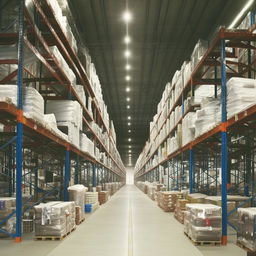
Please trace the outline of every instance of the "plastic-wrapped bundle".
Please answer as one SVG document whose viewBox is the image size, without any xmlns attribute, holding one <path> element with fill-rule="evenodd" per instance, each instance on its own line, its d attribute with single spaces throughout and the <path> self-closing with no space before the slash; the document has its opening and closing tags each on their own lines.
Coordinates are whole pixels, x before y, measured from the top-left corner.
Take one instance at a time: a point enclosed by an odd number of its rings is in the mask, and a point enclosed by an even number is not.
<svg viewBox="0 0 256 256">
<path fill-rule="evenodd" d="M 207 51 L 208 47 L 208 42 L 204 40 L 201 39 L 200 38 L 194 48 L 193 52 L 191 56 L 191 67 L 192 71 L 194 70 L 197 65 L 201 60 L 206 51 Z"/>
<path fill-rule="evenodd" d="M 59 62 L 61 67 L 71 83 L 71 85 L 77 84 L 76 83 L 76 77 L 74 73 L 69 67 L 67 63 L 60 52 L 59 51 L 57 47 L 55 46 L 51 46 L 53 47 L 49 47 L 50 50 L 52 54 L 56 57 Z"/>
<path fill-rule="evenodd" d="M 55 115 L 57 122 L 70 122 L 74 124 L 77 128 L 81 130 L 82 128 L 82 109 L 80 105 L 77 101 L 67 100 L 59 100 L 55 101 L 47 101 L 46 110 L 48 114 L 52 113 Z"/>
<path fill-rule="evenodd" d="M 186 218 L 186 222 L 190 224 L 186 223 L 184 231 L 190 236 L 193 241 L 220 241 L 221 237 L 221 207 L 210 204 L 186 204 L 187 211 L 190 212 L 185 214 Z"/>
<path fill-rule="evenodd" d="M 83 104 L 83 106 L 86 106 L 86 98 L 84 88 L 82 85 L 74 85 L 74 87 L 77 93 Z"/>
<path fill-rule="evenodd" d="M 185 61 L 182 66 L 182 70 L 183 82 L 183 87 L 185 87 L 189 80 L 191 75 L 191 61 Z"/>
<path fill-rule="evenodd" d="M 68 187 L 69 195 L 69 199 L 70 201 L 74 201 L 76 206 L 79 206 L 80 212 L 78 215 L 76 212 L 76 216 L 79 216 L 79 219 L 76 219 L 76 223 L 77 223 L 81 222 L 84 218 L 84 210 L 83 212 L 85 201 L 85 194 L 88 189 L 84 186 L 80 184 L 76 184 L 78 185 L 75 185 Z"/>
<path fill-rule="evenodd" d="M 71 231 L 75 226 L 75 202 L 50 202 L 48 203 L 42 203 L 34 207 L 35 213 L 35 236 L 56 236 L 61 237 Z"/>
<path fill-rule="evenodd" d="M 62 19 L 62 11 L 59 4 L 57 0 L 50 0 L 52 1 L 48 1 L 48 2 L 51 6 L 53 10 L 55 18 L 61 23 Z"/>
<path fill-rule="evenodd" d="M 5 102 L 11 103 L 17 106 L 17 85 L 0 84 L 0 101 L 4 101 Z"/>
<path fill-rule="evenodd" d="M 81 133 L 80 134 L 80 147 L 81 151 L 85 152 L 94 157 L 94 145 L 93 141 L 90 140 L 86 135 L 87 134 Z"/>
<path fill-rule="evenodd" d="M 41 122 L 44 120 L 44 100 L 43 98 L 37 90 L 31 87 L 26 87 L 24 91 L 24 115 L 30 118 L 35 119 Z"/>
<path fill-rule="evenodd" d="M 58 126 L 58 130 L 59 129 L 64 133 L 67 135 L 68 135 L 68 139 L 70 143 L 74 145 L 79 149 L 80 147 L 80 132 L 78 127 L 73 124 L 75 123 L 69 122 L 57 122 Z"/>
<path fill-rule="evenodd" d="M 0 80 L 4 79 L 6 77 L 11 73 L 16 70 L 17 70 L 18 66 L 17 64 L 1 64 L 0 67 Z"/>
<path fill-rule="evenodd" d="M 242 78 L 235 77 L 228 80 L 227 85 L 227 111 L 228 117 L 231 117 L 236 114 L 244 110 L 253 105 L 255 105 L 256 89 L 256 79 Z"/>
<path fill-rule="evenodd" d="M 93 204 L 98 202 L 98 192 L 86 192 L 85 195 L 85 204 Z"/>
<path fill-rule="evenodd" d="M 237 241 L 244 246 L 250 250 L 254 252 L 256 251 L 256 229 L 255 225 L 256 219 L 256 209 L 255 207 L 253 208 L 238 208 L 238 214 L 239 218 L 238 222 Z"/>
<path fill-rule="evenodd" d="M 194 96 L 192 98 L 192 104 L 201 104 L 201 102 L 204 98 L 209 97 L 213 97 L 215 92 L 214 85 L 198 85 L 195 87 Z"/>
<path fill-rule="evenodd" d="M 191 203 L 203 203 L 205 198 L 207 197 L 207 195 L 199 193 L 190 193 L 192 194 L 187 194 L 186 199 Z"/>
<path fill-rule="evenodd" d="M 164 210 L 166 212 L 172 212 L 175 210 L 176 202 L 177 200 L 182 198 L 183 196 L 183 194 L 179 191 L 159 191 L 158 194 L 157 198 L 158 206 Z"/>
<path fill-rule="evenodd" d="M 197 110 L 196 112 L 195 131 L 195 137 L 197 137 L 209 130 L 217 126 L 217 125 L 220 121 L 220 101 L 218 98 L 208 97 L 202 100 L 201 106 L 201 110 Z"/>
<path fill-rule="evenodd" d="M 194 140 L 195 136 L 195 121 L 196 113 L 194 112 L 190 112 L 183 118 L 182 123 L 182 146 L 183 146 Z"/>
</svg>

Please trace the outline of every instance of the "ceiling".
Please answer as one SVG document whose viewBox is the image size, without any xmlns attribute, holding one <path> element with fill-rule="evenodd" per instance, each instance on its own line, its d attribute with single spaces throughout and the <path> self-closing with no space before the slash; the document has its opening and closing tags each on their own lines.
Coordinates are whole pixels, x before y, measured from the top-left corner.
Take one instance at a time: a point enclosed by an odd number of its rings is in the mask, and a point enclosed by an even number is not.
<svg viewBox="0 0 256 256">
<path fill-rule="evenodd" d="M 123 40 L 127 29 L 121 17 L 126 7 L 126 0 L 75 0 L 70 3 L 79 30 L 88 48 L 101 82 L 105 102 L 108 107 L 108 111 L 116 129 L 118 149 L 125 165 L 128 165 L 128 145 L 132 145 L 132 164 L 134 165 L 149 135 L 149 124 L 156 112 L 157 105 L 161 98 L 162 93 L 167 82 L 170 81 L 175 71 L 180 68 L 184 60 L 188 60 L 196 42 L 199 38 L 208 39 L 219 25 L 229 25 L 239 11 L 248 0 L 128 0 L 129 9 L 133 16 L 132 20 L 129 24 L 129 33 L 132 40 L 130 47 L 131 53 L 130 64 L 132 68 L 129 72 L 131 77 L 130 86 L 131 92 L 124 91 L 127 85 L 125 78 L 127 72 L 125 68 L 126 60 L 124 56 L 125 45 Z M 128 133 L 127 116 L 131 115 L 131 134 Z M 131 98 L 129 111 L 126 107 L 126 96 Z M 130 136 L 132 142 L 127 142 Z"/>
</svg>

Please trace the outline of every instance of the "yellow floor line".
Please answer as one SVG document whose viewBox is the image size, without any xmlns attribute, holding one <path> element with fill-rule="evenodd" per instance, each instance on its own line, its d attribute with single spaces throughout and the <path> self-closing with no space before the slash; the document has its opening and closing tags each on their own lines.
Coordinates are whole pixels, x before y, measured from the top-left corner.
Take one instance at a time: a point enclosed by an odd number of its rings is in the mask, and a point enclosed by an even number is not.
<svg viewBox="0 0 256 256">
<path fill-rule="evenodd" d="M 129 200 L 129 217 L 128 234 L 128 256 L 133 256 L 133 226 L 132 209 L 132 205 L 130 197 Z"/>
</svg>

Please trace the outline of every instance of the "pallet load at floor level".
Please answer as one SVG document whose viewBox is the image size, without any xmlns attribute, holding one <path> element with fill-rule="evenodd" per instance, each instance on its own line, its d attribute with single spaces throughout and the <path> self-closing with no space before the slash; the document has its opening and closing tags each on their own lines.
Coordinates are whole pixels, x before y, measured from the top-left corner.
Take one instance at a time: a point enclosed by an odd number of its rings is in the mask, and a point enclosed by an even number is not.
<svg viewBox="0 0 256 256">
<path fill-rule="evenodd" d="M 210 204 L 186 204 L 187 212 L 185 213 L 184 224 L 184 231 L 189 238 L 194 242 L 220 242 L 221 238 L 221 207 Z"/>
</svg>

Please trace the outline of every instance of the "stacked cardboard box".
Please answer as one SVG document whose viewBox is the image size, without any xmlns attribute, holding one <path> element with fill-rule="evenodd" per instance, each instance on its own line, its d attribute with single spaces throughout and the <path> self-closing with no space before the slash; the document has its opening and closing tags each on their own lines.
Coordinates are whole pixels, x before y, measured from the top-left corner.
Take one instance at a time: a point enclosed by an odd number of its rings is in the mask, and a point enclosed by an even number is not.
<svg viewBox="0 0 256 256">
<path fill-rule="evenodd" d="M 100 191 L 98 194 L 99 204 L 101 205 L 107 202 L 109 197 L 109 192 L 107 191 Z"/>
<path fill-rule="evenodd" d="M 98 185 L 97 187 L 96 185 L 96 192 L 101 192 L 102 190 L 102 186 Z"/>
<path fill-rule="evenodd" d="M 62 237 L 72 231 L 75 227 L 75 202 L 49 202 L 47 203 L 42 203 L 34 207 L 35 213 L 35 236 L 53 236 Z"/>
<path fill-rule="evenodd" d="M 188 200 L 184 199 L 178 199 L 176 203 L 176 205 L 174 213 L 175 218 L 181 223 L 183 224 L 184 222 L 184 213 L 186 210 L 186 205 L 188 202 Z"/>
<path fill-rule="evenodd" d="M 239 208 L 238 211 L 238 215 L 239 219 L 238 223 L 237 242 L 248 249 L 253 252 L 256 252 L 256 229 L 255 225 L 256 221 L 256 209 L 255 207 L 253 208 Z"/>
<path fill-rule="evenodd" d="M 192 194 L 188 194 L 187 193 L 186 198 L 189 202 L 190 203 L 204 203 L 204 199 L 208 196 L 207 195 L 199 193 L 190 193 Z"/>
<path fill-rule="evenodd" d="M 76 185 L 71 186 L 68 188 L 69 194 L 69 200 L 75 202 L 75 220 L 77 225 L 81 223 L 82 219 L 83 221 L 85 216 L 83 208 L 84 210 L 85 198 L 85 194 L 87 190 L 87 188 L 82 185 L 78 184 Z"/>
<path fill-rule="evenodd" d="M 181 199 L 182 197 L 183 196 L 181 192 L 177 191 L 161 191 L 157 193 L 157 198 L 158 206 L 164 210 L 166 212 L 173 212 L 175 209 L 175 207 L 177 199 Z"/>
<path fill-rule="evenodd" d="M 194 242 L 200 242 L 204 241 L 215 242 L 219 242 L 221 238 L 221 207 L 210 204 L 186 204 L 187 210 L 184 215 L 184 222 L 185 226 L 184 231 Z"/>
<path fill-rule="evenodd" d="M 16 199 L 11 197 L 1 197 L 0 200 L 0 222 L 1 222 L 16 209 L 15 208 Z M 8 232 L 9 233 L 15 233 L 15 226 L 16 220 L 14 216 L 4 222 L 0 225 L 0 229 L 2 229 Z M 0 237 L 6 237 L 7 235 L 1 232 L 0 233 Z"/>
</svg>

